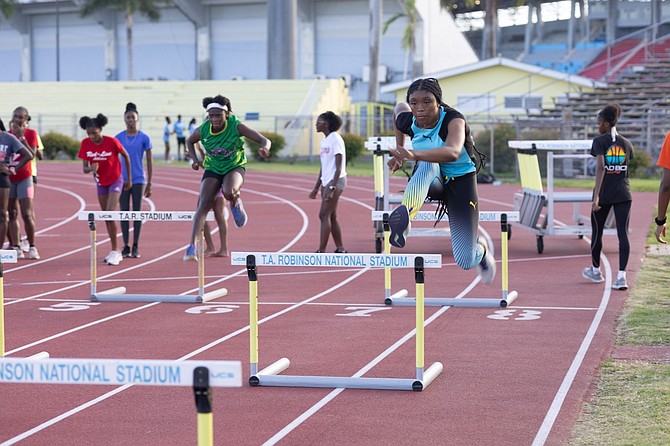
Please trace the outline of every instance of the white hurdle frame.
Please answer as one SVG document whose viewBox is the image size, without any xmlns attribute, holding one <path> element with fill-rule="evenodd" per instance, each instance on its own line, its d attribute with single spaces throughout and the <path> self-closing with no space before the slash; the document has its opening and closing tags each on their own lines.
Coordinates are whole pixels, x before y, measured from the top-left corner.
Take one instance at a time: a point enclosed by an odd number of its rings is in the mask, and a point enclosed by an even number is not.
<svg viewBox="0 0 670 446">
<path fill-rule="evenodd" d="M 472 298 L 424 297 L 424 306 L 439 306 L 496 308 L 505 308 L 517 299 L 518 291 L 508 291 L 508 240 L 509 222 L 519 221 L 519 211 L 479 211 L 479 221 L 500 221 L 502 234 L 501 251 L 501 263 L 502 289 L 500 298 Z M 408 297 L 408 291 L 403 289 L 391 295 L 391 273 L 390 268 L 385 268 L 385 305 L 410 306 L 415 305 L 416 298 Z M 384 229 L 384 247 L 385 253 L 390 254 L 390 231 L 388 221 L 389 212 L 372 211 L 372 221 L 382 221 Z M 414 221 L 437 221 L 434 212 L 419 211 L 416 216 Z M 448 221 L 446 214 L 440 221 Z M 493 249 L 491 245 L 490 249 L 493 256 Z"/>
<path fill-rule="evenodd" d="M 206 293 L 204 291 L 205 284 L 204 261 L 204 246 L 202 232 L 198 238 L 196 248 L 198 253 L 197 266 L 198 295 L 146 294 L 128 294 L 124 286 L 113 288 L 104 292 L 98 292 L 97 285 L 97 234 L 95 221 L 107 221 L 111 220 L 118 221 L 192 221 L 195 212 L 183 212 L 179 211 L 169 212 L 99 211 L 85 212 L 79 212 L 78 219 L 88 221 L 90 231 L 91 247 L 91 284 L 90 301 L 95 302 L 161 302 L 184 303 L 202 303 L 227 295 L 227 288 L 222 288 Z M 211 211 L 207 216 L 207 221 L 215 220 Z"/>
<path fill-rule="evenodd" d="M 4 307 L 4 274 L 3 265 L 6 263 L 17 263 L 17 252 L 13 249 L 8 250 L 0 250 L 0 359 L 5 358 L 5 330 Z M 23 359 L 32 359 L 37 360 L 49 358 L 49 352 L 43 351 Z"/>
<path fill-rule="evenodd" d="M 437 361 L 424 370 L 424 322 L 425 314 L 423 302 L 424 286 L 424 268 L 441 268 L 441 255 L 431 254 L 424 255 L 368 254 L 273 253 L 232 252 L 231 265 L 246 265 L 249 281 L 250 345 L 250 386 L 341 388 L 374 389 L 379 390 L 402 390 L 423 391 L 443 370 L 443 364 Z M 374 266 L 393 263 L 395 268 L 414 268 L 417 298 L 415 303 L 416 343 L 416 378 L 385 378 L 278 375 L 290 366 L 290 359 L 283 357 L 258 372 L 258 301 L 257 266 L 327 266 L 363 268 Z M 298 259 L 306 259 L 310 265 L 285 264 L 284 260 Z M 342 262 L 346 258 L 355 260 L 352 262 Z"/>
</svg>

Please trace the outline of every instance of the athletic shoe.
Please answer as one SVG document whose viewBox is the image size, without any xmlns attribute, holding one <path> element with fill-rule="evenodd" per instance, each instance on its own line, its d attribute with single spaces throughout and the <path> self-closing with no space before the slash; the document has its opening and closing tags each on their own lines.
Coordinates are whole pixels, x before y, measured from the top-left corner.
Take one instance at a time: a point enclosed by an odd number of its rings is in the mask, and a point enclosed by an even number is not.
<svg viewBox="0 0 670 446">
<path fill-rule="evenodd" d="M 478 243 L 484 247 L 485 253 L 477 267 L 478 272 L 482 282 L 485 284 L 490 284 L 495 277 L 496 269 L 496 264 L 495 260 L 489 251 L 487 244 L 486 239 L 482 237 L 478 237 Z"/>
<path fill-rule="evenodd" d="M 125 258 L 130 257 L 131 255 L 130 247 L 127 245 L 125 245 L 122 250 L 121 253 L 124 259 Z"/>
<path fill-rule="evenodd" d="M 114 266 L 119 265 L 119 264 L 123 259 L 121 252 L 117 251 L 112 251 L 108 257 L 107 256 L 106 262 L 108 265 L 112 265 Z"/>
<path fill-rule="evenodd" d="M 22 239 L 21 242 L 20 246 L 22 251 L 25 252 L 29 252 L 30 248 L 30 245 L 27 239 Z"/>
<path fill-rule="evenodd" d="M 104 258 L 104 262 L 107 263 L 108 263 L 108 260 L 114 255 L 115 251 L 110 251 L 110 253 Z"/>
<path fill-rule="evenodd" d="M 405 205 L 400 205 L 391 213 L 388 220 L 390 231 L 390 238 L 389 240 L 390 244 L 401 249 L 405 246 L 407 236 L 411 227 L 409 219 L 409 213 Z"/>
<path fill-rule="evenodd" d="M 341 247 L 338 248 L 333 252 L 338 253 L 347 253 L 347 250 L 345 248 Z"/>
<path fill-rule="evenodd" d="M 625 277 L 624 277 L 617 279 L 612 286 L 612 289 L 623 290 L 629 289 L 628 288 L 628 287 Z"/>
<path fill-rule="evenodd" d="M 237 203 L 234 207 L 231 207 L 231 209 L 236 227 L 241 228 L 247 224 L 247 215 L 242 204 L 242 200 L 238 198 Z"/>
<path fill-rule="evenodd" d="M 197 261 L 198 259 L 196 254 L 196 250 L 194 245 L 190 244 L 187 248 L 185 255 L 183 257 L 183 261 Z"/>
<path fill-rule="evenodd" d="M 140 258 L 141 256 L 140 252 L 139 251 L 138 245 L 133 245 L 132 250 L 131 257 L 136 258 Z"/>
<path fill-rule="evenodd" d="M 13 249 L 16 251 L 17 259 L 24 259 L 25 257 L 25 255 L 20 246 L 16 245 Z"/>
<path fill-rule="evenodd" d="M 40 256 L 36 247 L 32 246 L 33 247 L 29 247 L 28 256 L 29 259 L 40 259 Z"/>
<path fill-rule="evenodd" d="M 594 271 L 592 267 L 583 268 L 582 275 L 584 278 L 596 283 L 600 283 L 604 281 L 604 279 L 600 271 L 596 272 L 597 271 Z"/>
</svg>

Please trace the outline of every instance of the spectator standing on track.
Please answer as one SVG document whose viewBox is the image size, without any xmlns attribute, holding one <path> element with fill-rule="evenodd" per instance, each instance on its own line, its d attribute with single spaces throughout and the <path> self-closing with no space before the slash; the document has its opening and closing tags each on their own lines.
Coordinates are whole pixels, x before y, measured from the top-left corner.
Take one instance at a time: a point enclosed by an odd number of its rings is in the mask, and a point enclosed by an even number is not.
<svg viewBox="0 0 670 446">
<path fill-rule="evenodd" d="M 27 143 L 22 142 L 15 136 L 7 132 L 3 122 L 0 119 L 0 239 L 0 246 L 2 246 L 7 235 L 8 229 L 8 209 L 10 189 L 11 184 L 10 177 L 17 169 L 21 170 L 32 159 L 32 155 L 30 151 L 27 147 Z M 14 154 L 20 154 L 21 156 L 16 166 L 10 166 L 10 160 L 14 158 Z"/>
<path fill-rule="evenodd" d="M 655 222 L 657 226 L 655 233 L 656 238 L 659 243 L 666 244 L 667 242 L 664 238 L 666 235 L 666 225 L 668 205 L 670 201 L 670 132 L 666 135 L 657 163 L 662 169 L 662 175 L 659 187 L 658 200 L 658 213 Z"/>
<path fill-rule="evenodd" d="M 178 115 L 176 120 L 173 126 L 173 132 L 175 133 L 177 141 L 177 160 L 180 161 L 182 160 L 182 147 L 184 155 L 186 155 L 186 138 L 185 134 L 186 126 L 182 119 L 182 115 Z"/>
<path fill-rule="evenodd" d="M 190 122 L 188 124 L 188 136 L 191 136 L 195 131 L 198 127 L 195 123 L 195 118 L 192 118 Z M 188 150 L 184 149 L 184 159 L 188 161 L 189 164 L 193 164 L 193 160 L 191 159 L 191 155 L 189 155 Z M 199 149 L 197 150 L 201 152 L 203 157 L 205 156 L 203 151 L 202 153 L 201 148 L 197 148 Z"/>
<path fill-rule="evenodd" d="M 245 226 L 248 220 L 240 196 L 240 191 L 243 185 L 247 161 L 244 151 L 244 137 L 251 139 L 260 145 L 258 152 L 261 157 L 268 157 L 271 144 L 270 140 L 241 122 L 232 112 L 232 107 L 229 99 L 220 95 L 214 97 L 205 97 L 202 102 L 209 118 L 188 137 L 187 144 L 190 158 L 194 160 L 192 169 L 197 170 L 201 167 L 205 169 L 201 182 L 198 207 L 194 216 L 190 240 L 183 261 L 197 260 L 194 243 L 197 236 L 203 229 L 207 212 L 212 208 L 218 191 L 222 191 L 225 199 L 229 201 L 235 225 L 239 228 Z M 197 158 L 194 145 L 199 142 L 205 151 L 205 157 L 202 162 Z"/>
<path fill-rule="evenodd" d="M 596 158 L 596 169 L 591 218 L 592 231 L 591 246 L 592 266 L 585 268 L 582 272 L 583 277 L 593 282 L 599 283 L 605 281 L 599 267 L 602 248 L 602 238 L 606 220 L 613 207 L 619 244 L 619 270 L 616 280 L 612 285 L 613 289 L 624 290 L 628 288 L 626 277 L 626 271 L 630 250 L 628 235 L 629 220 L 632 202 L 632 195 L 630 190 L 628 168 L 630 160 L 634 158 L 634 150 L 630 141 L 617 133 L 616 126 L 622 110 L 618 104 L 608 104 L 597 115 L 597 125 L 600 135 L 593 140 L 591 151 L 591 155 Z"/>
<path fill-rule="evenodd" d="M 143 196 L 147 198 L 151 196 L 152 163 L 152 144 L 149 136 L 145 133 L 138 129 L 139 114 L 135 103 L 129 102 L 126 106 L 124 117 L 126 129 L 115 136 L 120 141 L 128 154 L 130 161 L 132 175 L 131 182 L 131 189 L 122 191 L 120 197 L 120 211 L 129 211 L 131 198 L 133 211 L 141 211 L 142 201 Z M 121 221 L 122 236 L 124 244 L 122 251 L 122 257 L 140 258 L 139 241 L 142 225 L 142 221 L 133 221 L 134 230 L 132 250 L 129 244 L 129 221 Z M 128 173 L 122 163 L 122 175 L 125 183 L 128 178 Z M 142 164 L 146 154 L 146 175 Z"/>
<path fill-rule="evenodd" d="M 463 115 L 458 111 L 442 102 L 442 91 L 437 78 L 423 78 L 415 81 L 409 86 L 405 102 L 397 104 L 394 111 L 396 148 L 389 151 L 393 156 L 387 164 L 393 173 L 401 167 L 404 160 L 413 160 L 418 163 L 403 195 L 402 203 L 389 215 L 390 243 L 394 246 L 403 248 L 410 229 L 410 223 L 423 204 L 436 178 L 441 188 L 442 207 L 448 211 L 454 259 L 461 268 L 467 270 L 476 267 L 483 283 L 488 284 L 495 278 L 496 265 L 484 238 L 478 236 L 479 203 L 476 176 L 476 166 L 473 160 L 477 155 L 468 126 Z M 404 146 L 407 134 L 411 137 L 413 150 L 406 150 Z"/>
<path fill-rule="evenodd" d="M 321 168 L 315 185 L 308 197 L 315 200 L 320 189 L 322 199 L 319 213 L 320 223 L 320 234 L 319 249 L 315 252 L 325 252 L 331 235 L 336 246 L 335 253 L 346 253 L 342 240 L 341 227 L 337 218 L 337 208 L 340 197 L 346 187 L 346 151 L 343 138 L 337 132 L 342 124 L 341 118 L 330 110 L 318 116 L 316 123 L 316 131 L 325 134 L 320 146 L 320 154 Z"/>
<path fill-rule="evenodd" d="M 39 136 L 35 130 L 28 128 L 29 115 L 26 107 L 18 107 L 14 110 L 10 127 L 10 132 L 18 138 L 31 153 L 31 161 L 16 171 L 10 178 L 11 182 L 8 207 L 9 219 L 7 235 L 10 243 L 17 252 L 17 258 L 21 259 L 25 257 L 21 244 L 20 234 L 19 211 L 23 220 L 28 244 L 28 258 L 33 259 L 39 259 L 40 255 L 35 245 L 35 222 L 34 201 L 33 162 L 35 158 L 41 157 Z M 21 154 L 14 154 L 10 162 L 10 166 L 14 165 L 20 161 Z"/>
<path fill-rule="evenodd" d="M 164 159 L 166 163 L 170 161 L 169 157 L 170 149 L 170 137 L 172 133 L 171 122 L 171 118 L 167 116 L 165 117 L 166 123 L 164 127 L 164 132 L 163 137 L 165 148 L 165 155 Z"/>
<path fill-rule="evenodd" d="M 36 221 L 35 217 L 34 196 L 36 192 L 38 179 L 37 178 L 37 160 L 43 160 L 43 152 L 44 146 L 39 135 L 35 130 L 38 145 L 35 149 L 35 153 L 30 166 L 32 171 L 33 181 L 33 204 L 32 208 L 33 220 Z M 29 125 L 31 118 L 27 109 L 27 108 L 21 106 L 16 108 L 13 112 L 12 120 L 18 121 L 20 123 L 25 122 L 25 125 L 28 129 L 29 134 L 34 129 L 29 129 Z M 19 237 L 20 244 L 22 252 L 30 254 L 30 244 L 27 238 L 27 236 L 23 238 Z M 20 235 L 20 228 L 17 229 Z"/>
<path fill-rule="evenodd" d="M 87 116 L 80 118 L 79 123 L 80 127 L 85 130 L 88 136 L 82 140 L 78 156 L 82 161 L 84 174 L 92 173 L 96 183 L 98 200 L 102 211 L 114 211 L 118 205 L 120 196 L 122 190 L 131 190 L 132 171 L 130 158 L 120 141 L 116 138 L 102 135 L 102 129 L 108 122 L 108 118 L 102 114 L 98 114 L 94 119 Z M 112 250 L 104 260 L 108 265 L 118 265 L 123 259 L 121 252 L 117 250 L 117 228 L 115 220 L 106 221 L 106 226 L 110 241 Z M 119 154 L 123 159 L 126 170 L 129 174 L 125 181 L 122 175 Z"/>
</svg>

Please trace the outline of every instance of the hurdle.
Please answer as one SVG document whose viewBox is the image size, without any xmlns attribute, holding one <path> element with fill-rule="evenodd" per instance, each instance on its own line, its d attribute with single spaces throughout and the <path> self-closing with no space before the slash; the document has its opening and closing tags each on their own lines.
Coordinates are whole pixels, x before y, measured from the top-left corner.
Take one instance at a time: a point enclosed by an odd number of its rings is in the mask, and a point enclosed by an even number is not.
<svg viewBox="0 0 670 446">
<path fill-rule="evenodd" d="M 3 264 L 8 263 L 17 263 L 17 256 L 16 251 L 12 249 L 13 250 L 0 250 L 0 358 L 5 357 L 5 340 L 4 295 L 4 277 Z M 31 356 L 25 359 L 43 359 L 49 357 L 49 353 L 44 351 Z"/>
<path fill-rule="evenodd" d="M 128 294 L 123 286 L 110 289 L 105 292 L 97 292 L 97 234 L 95 221 L 107 221 L 111 220 L 118 221 L 192 221 L 195 212 L 168 211 L 156 212 L 122 211 L 98 211 L 88 212 L 84 211 L 78 214 L 78 219 L 88 221 L 90 231 L 91 249 L 91 286 L 90 301 L 95 302 L 162 302 L 185 303 L 203 303 L 227 295 L 227 288 L 222 288 L 206 293 L 204 291 L 205 284 L 204 261 L 204 248 L 202 232 L 197 241 L 198 258 L 197 263 L 197 281 L 198 295 L 146 294 Z M 214 221 L 213 213 L 209 212 L 207 216 L 207 221 Z"/>
<path fill-rule="evenodd" d="M 423 391 L 444 370 L 441 362 L 434 363 L 424 371 L 424 307 L 423 303 L 424 287 L 424 268 L 441 268 L 441 255 L 431 254 L 424 255 L 370 254 L 273 253 L 232 252 L 231 265 L 246 265 L 249 283 L 250 341 L 250 386 L 337 388 L 353 388 L 362 389 Z M 290 360 L 285 356 L 258 372 L 259 355 L 258 340 L 258 279 L 257 266 L 275 266 L 342 267 L 367 268 L 387 266 L 395 268 L 414 268 L 417 297 L 415 319 L 416 326 L 415 345 L 416 378 L 379 378 L 357 377 L 278 375 L 290 366 Z"/>
<path fill-rule="evenodd" d="M 502 290 L 500 298 L 472 298 L 464 299 L 458 298 L 424 297 L 424 306 L 482 307 L 492 307 L 505 308 L 517 299 L 518 291 L 508 291 L 508 249 L 509 221 L 518 221 L 520 212 L 488 211 L 479 211 L 479 221 L 500 221 L 502 234 L 501 259 Z M 408 297 L 408 291 L 403 289 L 391 295 L 391 268 L 385 268 L 385 305 L 414 306 L 417 298 Z M 384 226 L 384 244 L 386 253 L 390 254 L 390 231 L 388 223 L 388 212 L 372 211 L 372 217 L 373 221 L 382 221 Z M 434 213 L 423 211 L 418 212 L 414 221 L 437 221 Z M 445 215 L 442 220 L 448 221 L 448 216 Z M 490 246 L 491 254 L 494 254 L 493 246 Z"/>
<path fill-rule="evenodd" d="M 185 360 L 179 361 L 163 360 L 87 359 L 60 358 L 56 359 L 13 358 L 0 358 L 0 383 L 27 384 L 39 383 L 44 384 L 63 384 L 129 386 L 133 385 L 146 386 L 193 386 L 197 416 L 198 446 L 210 446 L 214 444 L 213 435 L 212 392 L 210 387 L 242 387 L 241 361 L 205 361 Z"/>
</svg>

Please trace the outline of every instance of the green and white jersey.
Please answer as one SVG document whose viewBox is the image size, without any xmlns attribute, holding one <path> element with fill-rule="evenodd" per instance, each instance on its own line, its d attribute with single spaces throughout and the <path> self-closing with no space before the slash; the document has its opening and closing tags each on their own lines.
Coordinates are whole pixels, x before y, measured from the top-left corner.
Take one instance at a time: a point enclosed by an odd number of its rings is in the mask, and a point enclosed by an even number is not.
<svg viewBox="0 0 670 446">
<path fill-rule="evenodd" d="M 223 175 L 236 168 L 247 164 L 247 159 L 244 152 L 244 137 L 240 135 L 237 127 L 240 121 L 235 115 L 231 114 L 227 119 L 223 130 L 216 133 L 211 133 L 211 123 L 207 120 L 200 126 L 201 144 L 205 150 L 206 155 L 203 164 L 204 168 L 218 174 Z"/>
</svg>

